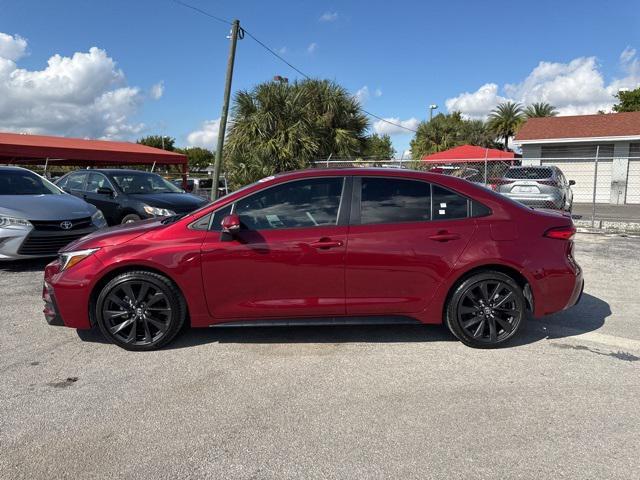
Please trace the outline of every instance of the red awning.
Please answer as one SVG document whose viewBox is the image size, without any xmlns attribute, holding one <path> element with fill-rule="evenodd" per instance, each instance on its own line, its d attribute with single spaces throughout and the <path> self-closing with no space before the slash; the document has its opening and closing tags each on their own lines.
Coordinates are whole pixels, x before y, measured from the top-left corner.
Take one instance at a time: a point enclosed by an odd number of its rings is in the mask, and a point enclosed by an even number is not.
<svg viewBox="0 0 640 480">
<path fill-rule="evenodd" d="M 41 164 L 47 161 L 60 165 L 94 166 L 107 165 L 116 165 L 120 166 L 152 164 L 165 165 L 187 165 L 187 156 L 139 144 L 124 142 L 118 142 L 35 135 L 8 133 L 0 133 L 0 163 L 31 164 Z"/>
<path fill-rule="evenodd" d="M 482 162 L 486 159 L 488 161 L 506 161 L 521 157 L 513 152 L 487 148 L 471 145 L 463 145 L 445 151 L 439 152 L 429 155 L 425 155 L 421 160 L 431 163 L 459 163 Z"/>
</svg>

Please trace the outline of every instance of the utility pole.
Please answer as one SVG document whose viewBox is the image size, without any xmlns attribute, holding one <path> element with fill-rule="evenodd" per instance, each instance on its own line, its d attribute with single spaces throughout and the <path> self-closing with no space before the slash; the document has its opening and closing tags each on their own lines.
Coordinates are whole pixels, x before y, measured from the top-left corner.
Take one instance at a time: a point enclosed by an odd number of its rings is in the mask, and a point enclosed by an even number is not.
<svg viewBox="0 0 640 480">
<path fill-rule="evenodd" d="M 215 156 L 214 170 L 211 197 L 212 202 L 217 198 L 220 173 L 226 128 L 228 114 L 232 80 L 235 57 L 236 47 L 239 34 L 242 35 L 239 24 L 239 20 L 235 19 L 232 23 L 231 35 L 230 36 L 231 41 L 227 66 L 225 86 L 223 103 L 218 135 L 216 155 Z"/>
</svg>

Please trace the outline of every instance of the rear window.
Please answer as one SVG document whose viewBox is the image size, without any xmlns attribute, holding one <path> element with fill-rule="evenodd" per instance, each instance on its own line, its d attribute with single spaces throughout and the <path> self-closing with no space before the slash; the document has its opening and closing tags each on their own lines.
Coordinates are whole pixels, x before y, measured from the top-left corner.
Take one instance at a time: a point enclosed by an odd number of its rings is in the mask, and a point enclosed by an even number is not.
<svg viewBox="0 0 640 480">
<path fill-rule="evenodd" d="M 511 179 L 547 179 L 552 177 L 553 173 L 552 169 L 543 167 L 532 167 L 528 168 L 509 168 L 506 173 L 504 177 Z"/>
</svg>

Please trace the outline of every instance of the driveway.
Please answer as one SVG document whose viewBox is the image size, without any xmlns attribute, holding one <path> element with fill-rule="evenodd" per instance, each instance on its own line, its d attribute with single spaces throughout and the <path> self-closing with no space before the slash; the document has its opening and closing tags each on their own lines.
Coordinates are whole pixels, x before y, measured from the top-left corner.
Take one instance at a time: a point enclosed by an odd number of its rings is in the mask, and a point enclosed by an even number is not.
<svg viewBox="0 0 640 480">
<path fill-rule="evenodd" d="M 582 234 L 577 237 L 577 258 L 585 270 L 586 288 L 582 302 L 571 310 L 528 323 L 519 338 L 507 348 L 485 351 L 463 347 L 439 326 L 264 328 L 189 331 L 169 348 L 152 353 L 131 353 L 107 344 L 93 331 L 79 335 L 72 329 L 47 327 L 40 312 L 41 263 L 20 264 L 0 269 L 0 406 L 0 478 L 274 479 L 385 478 L 425 479 L 548 478 L 634 478 L 640 470 L 640 408 L 640 326 L 639 321 L 640 239 Z"/>
</svg>

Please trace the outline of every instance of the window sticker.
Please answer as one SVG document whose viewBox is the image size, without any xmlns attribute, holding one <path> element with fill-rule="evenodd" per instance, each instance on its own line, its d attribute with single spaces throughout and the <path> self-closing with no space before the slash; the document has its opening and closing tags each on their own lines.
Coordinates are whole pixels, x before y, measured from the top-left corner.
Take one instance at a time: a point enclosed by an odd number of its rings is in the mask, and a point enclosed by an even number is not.
<svg viewBox="0 0 640 480">
<path fill-rule="evenodd" d="M 447 212 L 443 209 L 440 209 L 439 211 L 439 215 L 445 215 L 446 213 Z"/>
<path fill-rule="evenodd" d="M 447 206 L 447 204 L 443 202 L 444 203 L 440 203 L 440 208 L 446 208 Z"/>
</svg>

